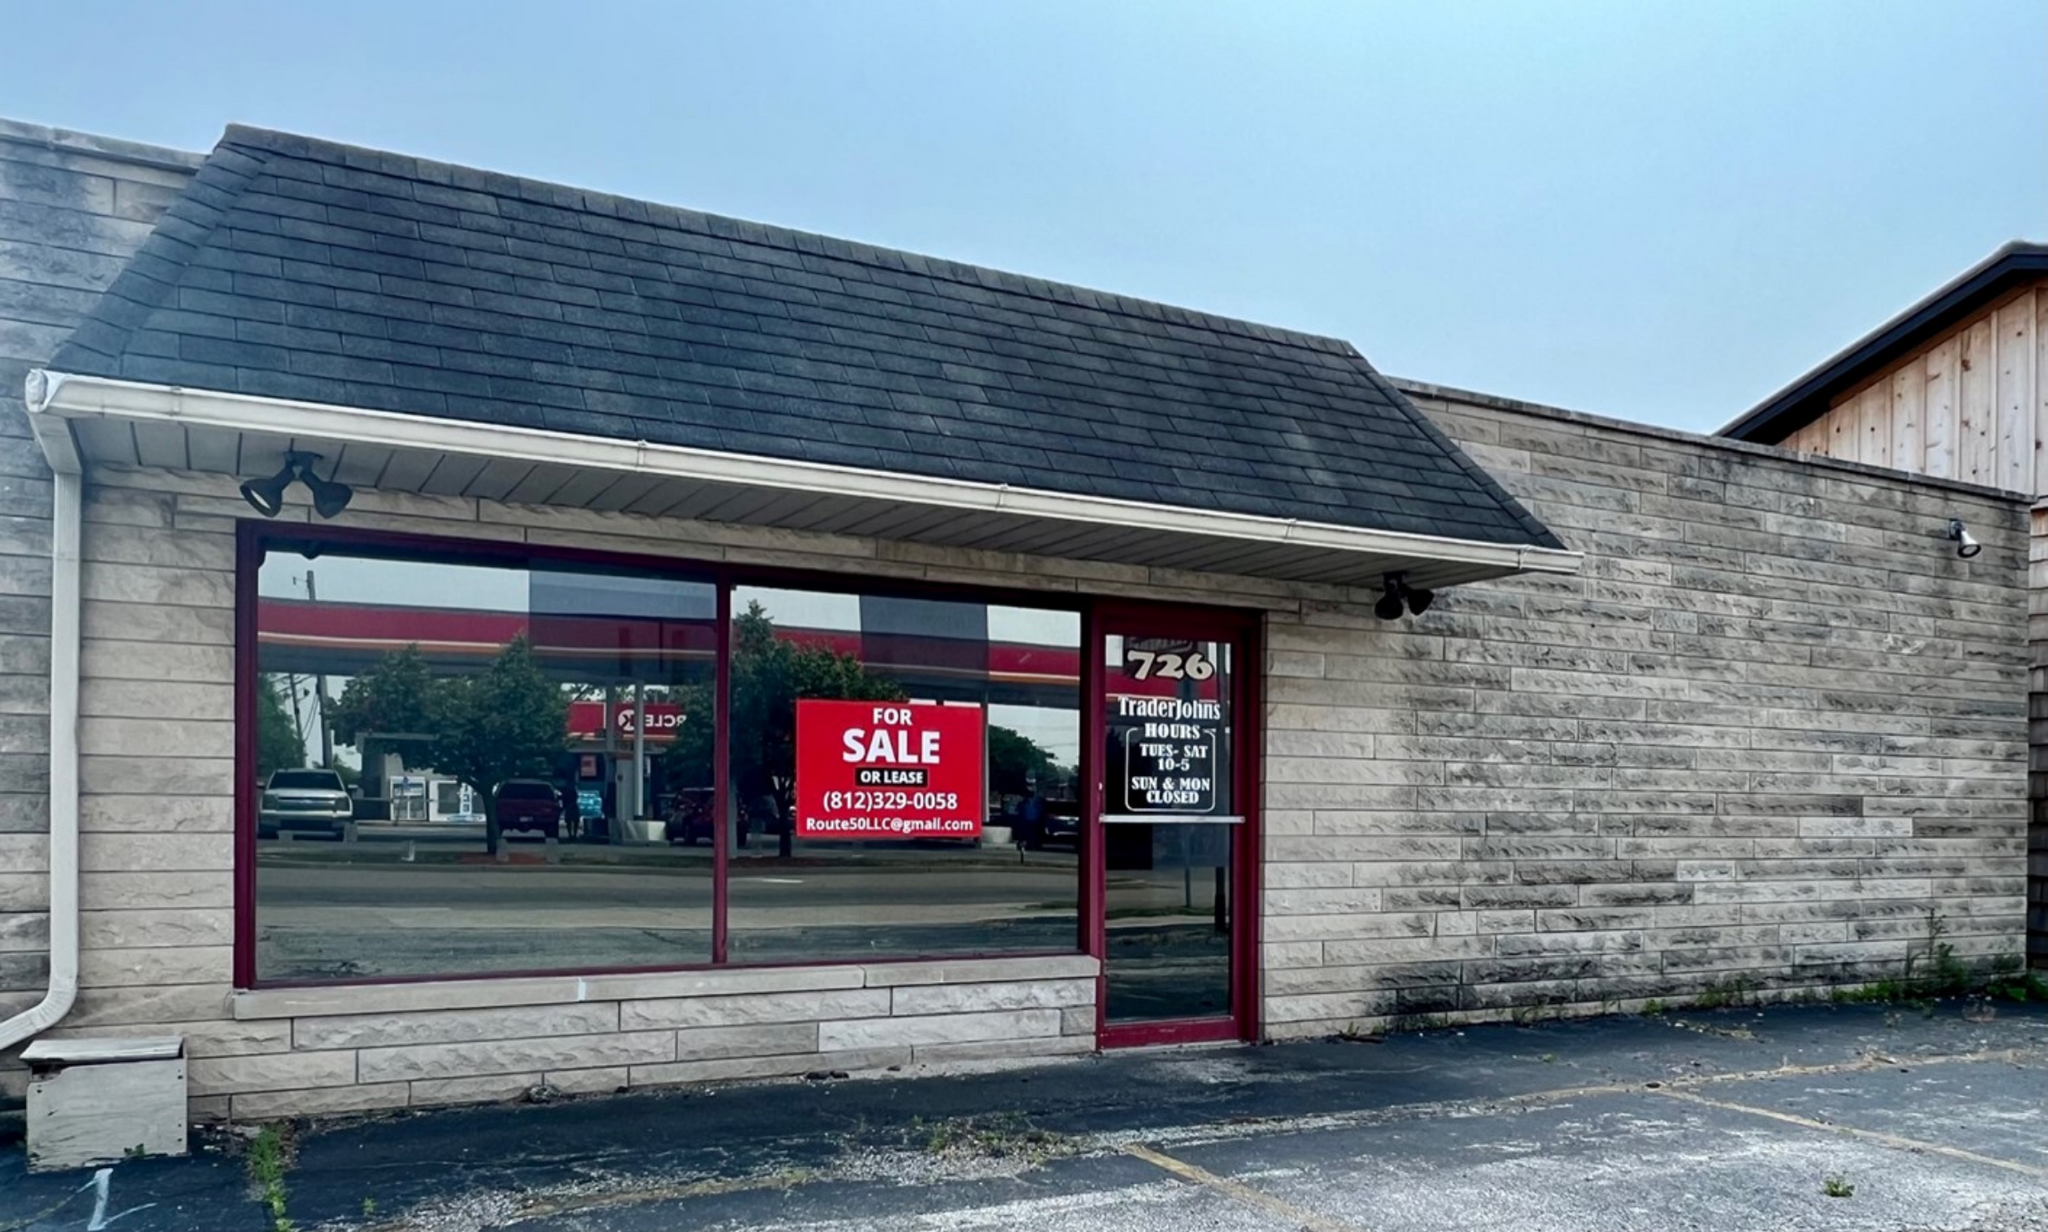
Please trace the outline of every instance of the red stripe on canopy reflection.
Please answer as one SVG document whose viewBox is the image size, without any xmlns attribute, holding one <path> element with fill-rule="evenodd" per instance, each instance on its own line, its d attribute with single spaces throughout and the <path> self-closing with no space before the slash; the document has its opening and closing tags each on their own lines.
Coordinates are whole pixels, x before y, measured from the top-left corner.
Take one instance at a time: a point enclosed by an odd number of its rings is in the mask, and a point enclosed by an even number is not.
<svg viewBox="0 0 2048 1232">
<path fill-rule="evenodd" d="M 262 670 L 346 675 L 365 670 L 385 654 L 415 645 L 434 666 L 466 670 L 533 628 L 527 613 L 327 602 L 265 597 L 259 600 L 257 626 Z M 1074 690 L 1079 684 L 1079 648 L 996 641 L 982 643 L 898 633 L 865 636 L 859 631 L 779 627 L 776 636 L 789 642 L 851 656 L 875 671 L 912 679 L 986 680 L 1024 688 Z M 540 660 L 595 677 L 666 676 L 683 665 L 713 662 L 716 642 L 711 622 L 549 614 L 542 623 L 547 638 L 533 647 Z M 1158 678 L 1139 681 L 1126 676 L 1115 680 L 1115 692 L 1133 696 L 1175 696 L 1189 683 Z M 1193 697 L 1215 697 L 1214 679 L 1195 685 Z"/>
</svg>

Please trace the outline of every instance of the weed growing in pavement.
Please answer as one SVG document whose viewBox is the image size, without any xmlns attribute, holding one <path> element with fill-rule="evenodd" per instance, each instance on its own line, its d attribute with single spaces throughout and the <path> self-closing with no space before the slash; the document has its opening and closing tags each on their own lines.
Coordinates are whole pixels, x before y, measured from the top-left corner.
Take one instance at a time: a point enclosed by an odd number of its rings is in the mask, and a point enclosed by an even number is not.
<svg viewBox="0 0 2048 1232">
<path fill-rule="evenodd" d="M 2018 954 L 1995 955 L 1986 967 L 1976 970 L 1958 956 L 1945 938 L 1950 930 L 1940 911 L 1930 907 L 1926 916 L 1926 941 L 1917 949 L 1908 947 L 1899 977 L 1886 977 L 1859 987 L 1835 989 L 1832 999 L 1842 1004 L 1922 1004 L 1937 1000 L 1968 996 L 2019 1003 L 2048 1001 L 2048 982 L 2027 968 Z"/>
<path fill-rule="evenodd" d="M 1388 1031 L 1398 1033 L 1418 1032 L 1450 1028 L 1454 1025 L 1453 1021 L 1447 1014 L 1415 1013 L 1393 1015 L 1388 1022 Z"/>
<path fill-rule="evenodd" d="M 934 1155 L 967 1156 L 1000 1159 L 1019 1159 L 1034 1165 L 1068 1153 L 1073 1149 L 1073 1142 L 1067 1136 L 1035 1126 L 1023 1114 L 1011 1113 L 952 1119 L 931 1123 L 924 1145 L 927 1152 Z M 913 1131 L 924 1129 L 924 1122 L 913 1119 Z"/>
<path fill-rule="evenodd" d="M 1711 1010 L 1741 1006 L 1752 1002 L 1754 985 L 1747 977 L 1737 976 L 1726 981 L 1708 984 L 1693 1000 L 1691 1008 L 1702 1010 Z"/>
<path fill-rule="evenodd" d="M 1823 1193 L 1830 1198 L 1843 1199 L 1853 1197 L 1855 1190 L 1854 1184 L 1849 1182 L 1842 1174 L 1836 1174 L 1825 1178 L 1822 1189 Z"/>
<path fill-rule="evenodd" d="M 287 1213 L 288 1191 L 284 1180 L 289 1167 L 288 1144 L 276 1124 L 266 1125 L 249 1145 L 245 1161 L 246 1173 L 270 1219 L 272 1232 L 295 1232 L 295 1225 Z"/>
</svg>

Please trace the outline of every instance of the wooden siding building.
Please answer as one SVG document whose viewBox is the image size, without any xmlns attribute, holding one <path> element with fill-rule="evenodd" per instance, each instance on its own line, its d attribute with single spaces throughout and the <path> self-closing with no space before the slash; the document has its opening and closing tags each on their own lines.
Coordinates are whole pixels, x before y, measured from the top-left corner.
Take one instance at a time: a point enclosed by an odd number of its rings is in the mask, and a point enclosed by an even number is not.
<svg viewBox="0 0 2048 1232">
<path fill-rule="evenodd" d="M 2015 242 L 2002 249 L 1723 429 L 1722 435 L 1816 455 L 2020 492 L 2032 498 L 2030 561 L 2030 795 L 2028 947 L 2034 966 L 2048 966 L 2048 444 L 2048 245 Z"/>
</svg>

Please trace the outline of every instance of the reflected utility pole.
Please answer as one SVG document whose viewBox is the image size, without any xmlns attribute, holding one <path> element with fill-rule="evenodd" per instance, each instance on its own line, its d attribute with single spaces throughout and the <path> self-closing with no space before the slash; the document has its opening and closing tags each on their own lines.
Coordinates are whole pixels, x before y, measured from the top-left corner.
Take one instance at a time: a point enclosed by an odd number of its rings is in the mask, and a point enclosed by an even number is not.
<svg viewBox="0 0 2048 1232">
<path fill-rule="evenodd" d="M 327 681 L 324 673 L 315 673 L 313 677 L 315 689 L 315 713 L 320 726 L 323 768 L 333 768 L 333 742 L 327 714 Z M 309 603 L 317 603 L 317 596 L 314 572 L 309 568 L 304 577 Z"/>
</svg>

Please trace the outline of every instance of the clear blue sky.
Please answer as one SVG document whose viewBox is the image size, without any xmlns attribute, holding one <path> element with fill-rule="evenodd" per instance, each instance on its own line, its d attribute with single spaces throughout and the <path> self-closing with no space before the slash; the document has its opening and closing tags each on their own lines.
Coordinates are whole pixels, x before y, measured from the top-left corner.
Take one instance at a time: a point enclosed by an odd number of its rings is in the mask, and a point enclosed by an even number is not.
<svg viewBox="0 0 2048 1232">
<path fill-rule="evenodd" d="M 897 246 L 1349 338 L 1387 373 L 1694 429 L 1714 428 L 2012 237 L 2048 238 L 2048 7 L 2037 0 L 1517 0 L 1513 3 L 1067 2 L 431 3 L 112 4 L 73 1 L 10 6 L 0 115 L 197 150 L 231 120 L 283 128 Z"/>
</svg>

